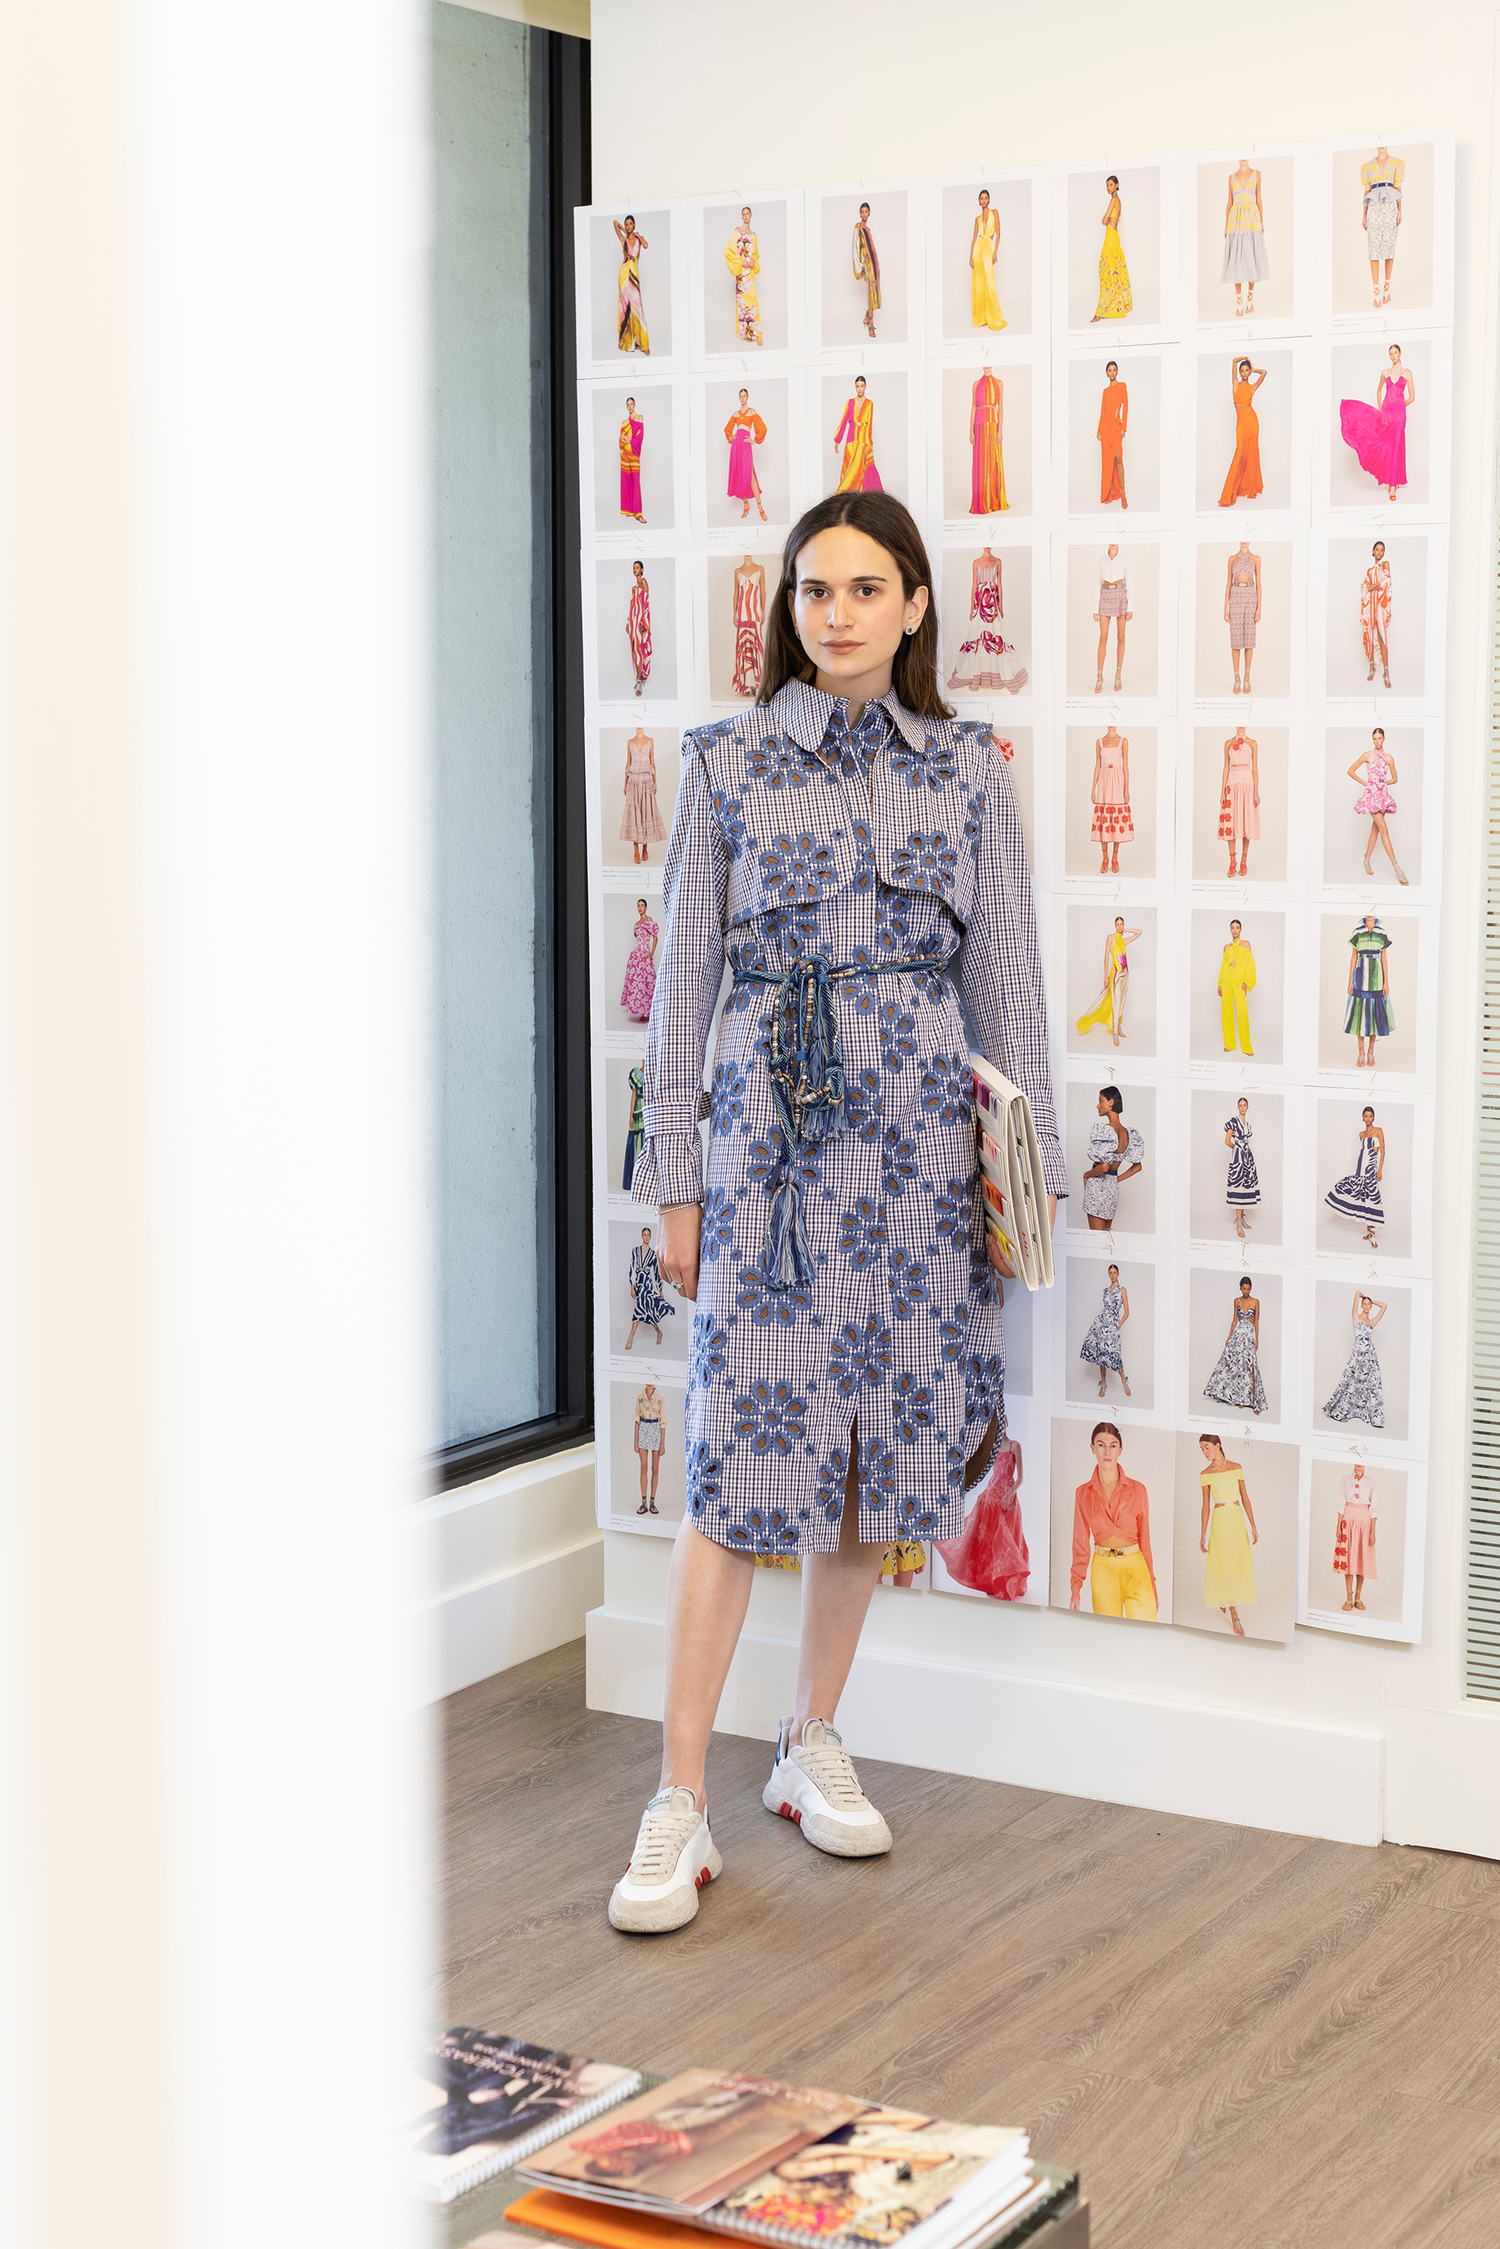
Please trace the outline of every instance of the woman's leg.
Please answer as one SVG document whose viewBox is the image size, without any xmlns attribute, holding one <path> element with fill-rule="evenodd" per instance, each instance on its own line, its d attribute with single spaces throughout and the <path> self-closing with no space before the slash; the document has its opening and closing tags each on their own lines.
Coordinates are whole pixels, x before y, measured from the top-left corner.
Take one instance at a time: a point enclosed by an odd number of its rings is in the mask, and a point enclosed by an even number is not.
<svg viewBox="0 0 1500 2249">
<path fill-rule="evenodd" d="M 1110 1230 L 1109 1222 L 1099 1216 L 1087 1214 L 1087 1223 L 1089 1230 L 1106 1231 Z"/>
<path fill-rule="evenodd" d="M 666 1665 L 661 1786 L 683 1785 L 693 1789 L 703 1809 L 706 1754 L 716 1712 L 747 1609 L 754 1569 L 751 1555 L 733 1552 L 684 1523 L 678 1531 L 669 1576 L 666 1625 Z"/>
<path fill-rule="evenodd" d="M 801 1637 L 795 1710 L 788 1748 L 800 1742 L 803 1722 L 811 1716 L 833 1722 L 881 1569 L 888 1541 L 881 1539 L 862 1544 L 858 1537 L 857 1434 L 853 1445 L 837 1549 L 803 1555 Z"/>
<path fill-rule="evenodd" d="M 1106 662 L 1109 627 L 1109 620 L 1107 616 L 1101 615 L 1096 667 L 1096 678 L 1101 680 Z"/>
<path fill-rule="evenodd" d="M 1231 653 L 1234 676 L 1234 693 L 1240 692 L 1240 676 L 1241 658 L 1240 651 L 1232 646 Z"/>
<path fill-rule="evenodd" d="M 638 1322 L 632 1320 L 624 1349 L 628 1351 L 632 1348 L 634 1336 Z"/>
<path fill-rule="evenodd" d="M 645 1451 L 641 1450 L 638 1456 L 640 1469 L 640 1496 L 643 1501 L 647 1498 L 648 1462 L 651 1456 Z"/>
<path fill-rule="evenodd" d="M 1123 670 L 1126 635 L 1126 621 L 1123 613 L 1117 620 L 1116 657 L 1116 687 L 1119 687 Z"/>
</svg>

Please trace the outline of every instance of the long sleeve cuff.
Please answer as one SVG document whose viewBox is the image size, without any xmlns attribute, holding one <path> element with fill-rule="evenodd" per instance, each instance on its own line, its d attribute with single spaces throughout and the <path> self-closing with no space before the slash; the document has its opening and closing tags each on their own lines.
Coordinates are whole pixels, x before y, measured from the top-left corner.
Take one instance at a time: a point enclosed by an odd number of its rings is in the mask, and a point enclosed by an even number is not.
<svg viewBox="0 0 1500 2249">
<path fill-rule="evenodd" d="M 1055 1130 L 1045 1130 L 1038 1125 L 1037 1137 L 1046 1191 L 1062 1200 L 1067 1198 L 1069 1191 L 1066 1165 L 1060 1140 Z"/>
<path fill-rule="evenodd" d="M 649 1132 L 633 1173 L 632 1198 L 658 1208 L 678 1204 L 701 1204 L 703 1195 L 701 1139 L 695 1124 L 685 1132 Z"/>
</svg>

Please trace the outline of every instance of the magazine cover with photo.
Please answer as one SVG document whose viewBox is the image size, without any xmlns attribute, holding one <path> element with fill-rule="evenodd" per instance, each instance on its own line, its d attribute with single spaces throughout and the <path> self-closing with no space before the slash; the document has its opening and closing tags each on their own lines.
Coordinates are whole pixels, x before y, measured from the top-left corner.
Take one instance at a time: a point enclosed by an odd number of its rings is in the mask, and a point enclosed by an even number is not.
<svg viewBox="0 0 1500 2249">
<path fill-rule="evenodd" d="M 1095 167 L 1069 172 L 1066 183 L 1065 290 L 1063 301 L 1067 326 L 1072 330 L 1094 328 L 1113 333 L 1158 327 L 1163 319 L 1163 175 L 1159 166 L 1132 166 L 1108 161 Z"/>
<path fill-rule="evenodd" d="M 1298 1446 L 1247 1437 L 1226 1421 L 1198 1433 L 1177 1432 L 1175 1442 L 1174 1591 L 1173 1624 L 1225 1637 L 1284 1643 L 1292 1638 L 1297 1613 L 1300 1454 Z"/>
<path fill-rule="evenodd" d="M 604 1064 L 606 1141 L 605 1172 L 606 1190 L 611 1197 L 630 1197 L 636 1167 L 644 1147 L 644 1055 L 638 1051 L 635 1055 L 608 1054 Z"/>
<path fill-rule="evenodd" d="M 659 871 L 653 869 L 653 885 L 638 891 L 607 891 L 601 900 L 602 950 L 605 985 L 605 1021 L 607 1033 L 625 1032 L 632 1042 L 639 1039 L 652 1009 L 661 941 L 662 911 L 659 889 Z"/>
<path fill-rule="evenodd" d="M 1264 154 L 1242 150 L 1214 159 L 1200 159 L 1196 166 L 1196 315 L 1199 326 L 1231 322 L 1250 339 L 1257 330 L 1248 324 L 1291 321 L 1295 307 L 1296 161 L 1291 153 Z"/>
<path fill-rule="evenodd" d="M 1068 725 L 1064 739 L 1064 873 L 1070 879 L 1121 875 L 1144 882 L 1157 874 L 1157 783 L 1158 729 L 1153 725 L 1137 726 L 1108 709 L 1101 711 L 1094 725 Z"/>
<path fill-rule="evenodd" d="M 674 701 L 678 693 L 677 636 L 677 565 L 673 558 L 645 554 L 631 559 L 601 560 L 595 566 L 595 619 L 597 634 L 597 682 L 600 701 Z"/>
<path fill-rule="evenodd" d="M 1294 606 L 1294 549 L 1288 540 L 1263 538 L 1259 525 L 1246 521 L 1235 543 L 1207 539 L 1197 546 L 1195 562 L 1194 695 L 1201 700 L 1231 700 L 1242 693 L 1284 699 L 1291 694 L 1291 623 Z"/>
<path fill-rule="evenodd" d="M 1067 367 L 1067 506 L 1070 514 L 1148 515 L 1162 506 L 1163 359 L 1159 352 L 1112 348 L 1103 342 L 1085 356 L 1074 357 Z"/>
<path fill-rule="evenodd" d="M 1243 701 L 1239 713 L 1219 726 L 1196 725 L 1193 732 L 1192 873 L 1194 882 L 1284 883 L 1288 880 L 1289 732 L 1285 726 L 1268 726 L 1251 717 Z"/>
<path fill-rule="evenodd" d="M 1282 1381 L 1283 1283 L 1280 1275 L 1249 1264 L 1238 1269 L 1193 1267 L 1189 1276 L 1186 1373 L 1180 1406 L 1194 1421 L 1215 1418 L 1235 1426 L 1280 1423 L 1284 1413 Z"/>
<path fill-rule="evenodd" d="M 1161 674 L 1159 644 L 1164 608 L 1161 549 L 1156 542 L 1127 539 L 1110 521 L 1092 543 L 1070 543 L 1067 550 L 1065 587 L 1066 647 L 1065 692 L 1070 699 L 1155 698 Z"/>
<path fill-rule="evenodd" d="M 1413 1289 L 1407 1285 L 1368 1276 L 1357 1281 L 1317 1279 L 1313 1312 L 1312 1423 L 1322 1434 L 1338 1433 L 1355 1445 L 1404 1444 L 1411 1438 L 1413 1415 L 1412 1349 L 1414 1314 Z"/>
<path fill-rule="evenodd" d="M 1321 915 L 1318 966 L 1318 1061 L 1320 1069 L 1410 1074 L 1417 1066 L 1417 1032 L 1422 1013 L 1420 977 L 1422 927 L 1414 915 L 1394 915 L 1374 907 Z"/>
<path fill-rule="evenodd" d="M 639 719 L 634 727 L 603 727 L 599 734 L 599 808 L 602 865 L 607 869 L 662 865 L 674 813 L 681 768 L 680 731 L 675 727 L 645 726 Z"/>
<path fill-rule="evenodd" d="M 1064 991 L 1065 1044 L 1069 1054 L 1105 1057 L 1126 1052 L 1137 1058 L 1154 1058 L 1156 1048 L 1157 908 L 1123 903 L 1111 912 L 1109 904 L 1070 904 L 1067 910 L 1068 949 Z"/>
<path fill-rule="evenodd" d="M 1164 1624 L 1172 1622 L 1175 1597 L 1175 1439 L 1172 1431 L 1124 1423 L 1101 1412 L 1098 1417 L 1054 1418 L 1051 1425 L 1051 1534 L 1049 1606 L 1086 1615 Z"/>
<path fill-rule="evenodd" d="M 1007 178 L 993 175 L 943 186 L 937 203 L 935 255 L 930 249 L 929 264 L 942 277 L 936 296 L 941 338 L 946 343 L 972 342 L 1003 331 L 1012 339 L 1029 338 L 1035 328 L 1033 203 L 1036 191 L 1031 177 Z"/>
<path fill-rule="evenodd" d="M 911 440 L 910 413 L 916 393 L 905 370 L 872 364 L 866 369 L 844 373 L 825 373 L 818 379 L 813 450 L 817 492 L 888 490 L 909 506 L 921 507 L 920 495 L 913 497 L 910 479 Z"/>
<path fill-rule="evenodd" d="M 1188 963 L 1188 1051 L 1192 1062 L 1242 1061 L 1253 1057 L 1258 1067 L 1279 1068 L 1284 1061 L 1284 1003 L 1287 919 L 1283 913 L 1256 907 L 1231 908 L 1226 906 L 1193 910 Z"/>
<path fill-rule="evenodd" d="M 808 198 L 809 256 L 818 306 L 821 346 L 824 351 L 874 344 L 906 346 L 910 339 L 910 197 L 905 189 L 872 187 L 830 192 Z"/>
<path fill-rule="evenodd" d="M 1234 347 L 1199 352 L 1196 371 L 1197 432 L 1194 503 L 1199 514 L 1222 511 L 1234 524 L 1292 506 L 1294 351 L 1288 346 L 1255 347 L 1237 337 Z"/>
<path fill-rule="evenodd" d="M 1434 143 L 1429 139 L 1386 142 L 1373 134 L 1357 146 L 1334 149 L 1331 159 L 1331 245 L 1332 311 L 1336 317 L 1395 320 L 1436 312 L 1434 230 L 1437 172 Z M 1451 196 L 1452 150 L 1445 151 Z"/>
<path fill-rule="evenodd" d="M 1189 1232 L 1195 1241 L 1279 1250 L 1284 1241 L 1285 1096 L 1232 1084 L 1225 1088 L 1192 1090 L 1189 1114 Z"/>
<path fill-rule="evenodd" d="M 1074 1254 L 1071 1235 L 1065 1261 L 1063 1339 L 1064 1395 L 1071 1404 L 1098 1404 L 1100 1411 L 1149 1412 L 1155 1408 L 1155 1318 L 1157 1274 L 1154 1264 L 1130 1255 L 1086 1257 Z"/>
<path fill-rule="evenodd" d="M 1351 886 L 1364 895 L 1373 885 L 1390 890 L 1419 888 L 1422 882 L 1423 794 L 1427 761 L 1423 727 L 1378 724 L 1329 728 L 1324 738 L 1323 882 Z"/>
<path fill-rule="evenodd" d="M 789 349 L 792 261 L 801 280 L 800 204 L 782 196 L 756 196 L 750 200 L 719 200 L 704 204 L 700 214 L 702 352 L 710 356 L 732 354 L 739 358 Z"/>
<path fill-rule="evenodd" d="M 975 527 L 994 519 L 994 528 L 1031 519 L 1036 505 L 1035 419 L 1040 396 L 1031 362 L 1006 358 L 997 350 L 991 358 L 944 368 L 936 377 L 940 419 L 933 447 L 941 466 L 941 505 L 945 523 Z"/>
<path fill-rule="evenodd" d="M 626 359 L 670 361 L 674 352 L 674 307 L 673 218 L 667 206 L 641 203 L 587 215 L 587 317 L 579 326 L 592 360 L 601 367 Z"/>
<path fill-rule="evenodd" d="M 668 383 L 640 381 L 631 386 L 617 383 L 595 389 L 592 395 L 592 474 L 594 525 L 599 534 L 632 537 L 638 527 L 667 532 L 675 528 L 675 389 Z"/>
<path fill-rule="evenodd" d="M 966 1494 L 963 1532 L 959 1538 L 930 1546 L 932 1590 L 975 1600 L 1045 1607 L 1048 1599 L 1050 1494 L 1047 1467 L 1047 1417 L 1030 1400 L 1013 1397 L 1007 1367 L 1007 1435 L 986 1476 Z"/>
<path fill-rule="evenodd" d="M 1431 544 L 1423 533 L 1389 537 L 1378 532 L 1368 537 L 1329 540 L 1324 573 L 1326 686 L 1329 697 L 1356 696 L 1364 703 L 1387 696 L 1420 697 L 1426 692 Z"/>
<path fill-rule="evenodd" d="M 987 710 L 1016 696 L 1038 692 L 1034 671 L 1032 616 L 1033 557 L 1031 547 L 986 543 L 981 547 L 954 547 L 941 554 L 941 671 L 945 697 L 956 705 L 960 716 L 968 715 L 972 701 Z"/>
<path fill-rule="evenodd" d="M 607 1219 L 607 1328 L 609 1353 L 617 1358 L 626 1354 L 645 1365 L 671 1365 L 681 1372 L 686 1366 L 691 1338 L 692 1307 L 662 1280 L 658 1255 L 660 1221 L 646 1210 L 638 1217 Z"/>
<path fill-rule="evenodd" d="M 1367 1275 L 1371 1258 L 1410 1259 L 1413 1254 L 1413 1187 L 1417 1111 L 1410 1101 L 1387 1101 L 1383 1096 L 1357 1097 L 1320 1098 L 1316 1118 L 1316 1248 L 1319 1253 L 1360 1258 Z"/>
<path fill-rule="evenodd" d="M 765 652 L 766 608 L 780 580 L 781 560 L 779 551 L 758 542 L 748 543 L 728 553 L 709 555 L 705 565 L 706 609 L 699 638 L 700 647 L 706 644 L 709 696 L 715 702 L 753 703 L 760 684 Z"/>
<path fill-rule="evenodd" d="M 791 523 L 791 387 L 787 377 L 760 377 L 755 369 L 743 377 L 705 383 L 701 394 L 704 461 L 703 494 L 709 531 L 744 530 L 747 536 L 767 523 L 784 527 Z"/>
<path fill-rule="evenodd" d="M 1154 1086 L 1078 1079 L 1065 1086 L 1064 1138 L 1070 1193 L 1058 1216 L 1066 1228 L 1079 1234 L 1149 1236 L 1156 1230 L 1157 1183 L 1160 1173 L 1157 1131 L 1157 1090 Z"/>
<path fill-rule="evenodd" d="M 1310 1493 L 1305 1561 L 1305 1596 L 1298 1622 L 1362 1637 L 1415 1641 L 1420 1631 L 1420 1569 L 1423 1480 L 1419 1471 L 1385 1461 L 1360 1449 L 1338 1456 L 1315 1455 L 1310 1462 Z M 1414 1588 L 1406 1562 L 1410 1548 L 1418 1563 Z"/>
<path fill-rule="evenodd" d="M 644 1368 L 638 1378 L 609 1382 L 609 1472 L 608 1511 L 617 1526 L 656 1531 L 669 1530 L 681 1522 L 685 1513 L 684 1391 L 680 1384 L 660 1382 Z"/>
<path fill-rule="evenodd" d="M 1426 508 L 1431 490 L 1433 444 L 1433 343 L 1421 336 L 1394 339 L 1386 326 L 1378 337 L 1335 344 L 1331 356 L 1331 391 L 1327 403 L 1330 505 L 1335 508 L 1379 509 L 1383 515 L 1407 507 Z"/>
</svg>

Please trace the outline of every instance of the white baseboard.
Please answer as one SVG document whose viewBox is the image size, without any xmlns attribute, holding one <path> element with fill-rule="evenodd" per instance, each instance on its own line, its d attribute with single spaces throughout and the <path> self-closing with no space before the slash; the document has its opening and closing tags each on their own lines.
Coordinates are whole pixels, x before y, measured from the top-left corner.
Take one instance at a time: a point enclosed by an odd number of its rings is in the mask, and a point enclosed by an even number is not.
<svg viewBox="0 0 1500 2249">
<path fill-rule="evenodd" d="M 1379 1844 L 1383 1830 L 1383 1743 L 1380 1735 L 1133 1697 L 862 1651 L 839 1708 L 839 1727 L 853 1752 L 1049 1791 L 1364 1845 Z M 599 1607 L 587 1619 L 587 1699 L 590 1708 L 660 1719 L 663 1683 L 663 1624 Z M 716 1723 L 721 1731 L 771 1739 L 781 1714 L 791 1708 L 797 1650 L 790 1640 L 745 1633 L 731 1668 Z"/>
<path fill-rule="evenodd" d="M 524 1465 L 421 1503 L 411 1511 L 410 1528 L 417 1545 L 412 1564 L 430 1590 L 426 1606 L 433 1625 L 429 1697 L 438 1699 L 584 1635 L 586 1614 L 604 1598 L 604 1541 L 595 1519 L 594 1447 L 589 1444 Z"/>
</svg>

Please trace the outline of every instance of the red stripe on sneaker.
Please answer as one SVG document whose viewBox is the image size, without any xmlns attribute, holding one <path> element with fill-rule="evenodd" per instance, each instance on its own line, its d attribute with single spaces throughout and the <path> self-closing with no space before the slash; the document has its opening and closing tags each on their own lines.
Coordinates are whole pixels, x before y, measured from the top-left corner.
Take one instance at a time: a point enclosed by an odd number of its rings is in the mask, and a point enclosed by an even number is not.
<svg viewBox="0 0 1500 2249">
<path fill-rule="evenodd" d="M 788 1801 L 784 1800 L 779 1807 L 779 1816 L 790 1820 L 794 1818 L 793 1808 Z"/>
<path fill-rule="evenodd" d="M 800 1825 L 802 1820 L 802 1810 L 800 1808 L 792 1810 L 791 1817 L 793 1822 Z"/>
</svg>

